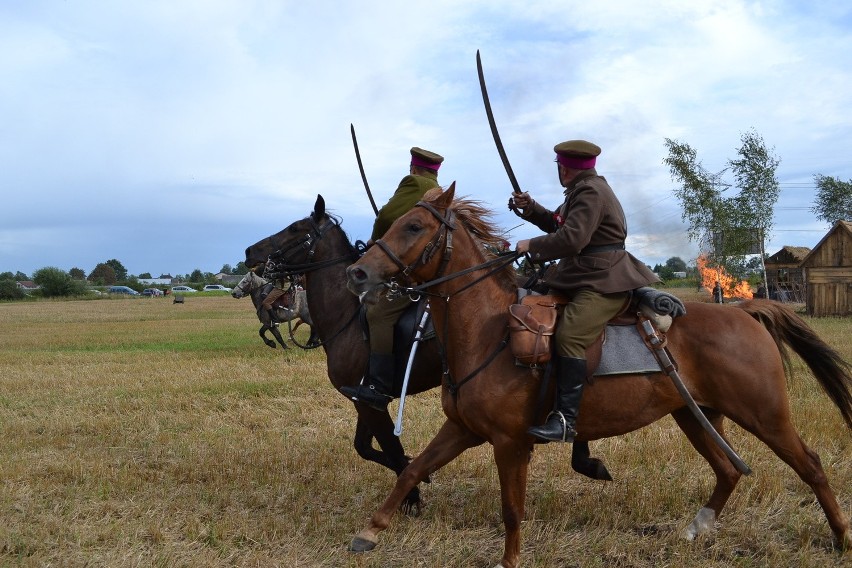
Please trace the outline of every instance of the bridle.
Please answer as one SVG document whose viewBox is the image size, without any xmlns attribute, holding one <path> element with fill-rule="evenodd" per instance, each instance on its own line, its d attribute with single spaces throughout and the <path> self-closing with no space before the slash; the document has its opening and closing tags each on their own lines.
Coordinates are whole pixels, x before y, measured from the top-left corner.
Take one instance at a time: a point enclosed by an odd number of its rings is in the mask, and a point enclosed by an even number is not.
<svg viewBox="0 0 852 568">
<path fill-rule="evenodd" d="M 346 241 L 350 249 L 347 255 L 320 261 L 313 261 L 317 246 L 329 230 L 335 227 L 339 228 L 340 221 L 329 216 L 328 221 L 321 225 L 317 223 L 313 216 L 308 216 L 311 227 L 306 234 L 284 248 L 277 249 L 269 255 L 264 269 L 263 278 L 274 278 L 289 277 L 314 271 L 346 261 L 353 262 L 359 258 L 361 253 L 357 247 Z M 297 255 L 303 255 L 306 260 L 302 262 L 296 262 Z"/>
<path fill-rule="evenodd" d="M 287 246 L 276 250 L 269 255 L 263 273 L 263 277 L 270 280 L 302 275 L 344 262 L 352 263 L 361 257 L 363 246 L 352 245 L 348 239 L 344 239 L 349 248 L 348 253 L 344 255 L 320 261 L 313 261 L 317 246 L 330 230 L 336 228 L 342 232 L 339 219 L 329 216 L 325 223 L 319 224 L 312 215 L 307 218 L 310 222 L 310 229 L 306 234 Z M 343 333 L 356 319 L 360 311 L 360 304 L 351 317 L 345 322 L 341 328 L 327 339 L 311 345 L 302 345 L 295 339 L 290 321 L 288 321 L 288 328 L 290 339 L 294 344 L 303 349 L 315 349 L 326 345 Z M 297 262 L 301 257 L 307 260 Z"/>
<path fill-rule="evenodd" d="M 407 266 L 401 260 L 389 247 L 383 239 L 378 239 L 374 244 L 378 246 L 400 270 L 401 273 L 406 280 L 410 280 L 410 275 L 413 270 L 428 263 L 439 249 L 445 240 L 444 253 L 441 264 L 436 274 L 442 275 L 451 257 L 453 247 L 452 240 L 453 232 L 456 228 L 454 211 L 448 208 L 445 215 L 441 215 L 439 211 L 429 203 L 420 201 L 414 206 L 423 208 L 431 213 L 439 222 L 439 226 L 431 240 L 426 244 L 422 253 L 412 263 Z"/>
<path fill-rule="evenodd" d="M 444 298 L 449 313 L 449 301 L 451 297 L 464 291 L 506 267 L 517 259 L 520 254 L 515 251 L 502 253 L 484 263 L 449 274 L 443 275 L 450 260 L 453 249 L 452 236 L 456 227 L 454 211 L 448 207 L 442 216 L 440 211 L 429 203 L 421 201 L 414 206 L 426 209 L 439 221 L 439 226 L 431 240 L 426 244 L 423 251 L 411 264 L 407 265 L 398 257 L 382 239 L 378 239 L 375 243 L 400 270 L 405 279 L 409 281 L 411 272 L 417 268 L 427 264 L 441 248 L 443 242 L 443 252 L 440 265 L 434 279 L 413 287 L 401 287 L 393 280 L 388 286 L 388 296 L 407 294 L 418 296 L 422 294 Z M 460 387 L 472 379 L 489 365 L 509 343 L 508 331 L 504 338 L 481 365 L 459 381 L 454 381 L 449 370 L 446 354 L 445 346 L 449 331 L 448 326 L 449 317 L 444 317 L 443 339 L 438 341 L 441 357 L 444 380 L 450 393 L 456 397 Z M 430 293 L 427 289 L 438 284 L 484 269 L 490 269 L 476 279 L 451 293 Z"/>
</svg>

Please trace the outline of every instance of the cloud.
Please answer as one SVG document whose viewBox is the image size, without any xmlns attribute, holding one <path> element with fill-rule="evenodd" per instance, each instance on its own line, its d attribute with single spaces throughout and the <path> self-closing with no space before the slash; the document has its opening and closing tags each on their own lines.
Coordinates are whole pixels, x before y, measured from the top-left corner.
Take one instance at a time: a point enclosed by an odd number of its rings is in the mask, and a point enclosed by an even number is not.
<svg viewBox="0 0 852 568">
<path fill-rule="evenodd" d="M 231 1 L 129 4 L 30 2 L 0 7 L 0 105 L 7 109 L 0 135 L 0 187 L 12 196 L 0 211 L 0 270 L 31 272 L 43 266 L 94 268 L 95 263 L 118 257 L 132 273 L 210 271 L 240 261 L 244 247 L 307 214 L 319 192 L 342 217 L 352 238 L 368 237 L 373 214 L 362 187 L 349 136 L 349 125 L 354 123 L 369 181 L 378 202 L 388 198 L 406 169 L 409 146 L 418 145 L 446 155 L 441 182 L 458 181 L 458 192 L 493 204 L 501 227 L 514 228 L 520 221 L 505 208 L 510 188 L 488 129 L 476 79 L 475 52 L 480 48 L 496 120 L 517 178 L 540 202 L 555 206 L 562 199 L 552 162 L 552 145 L 567 138 L 591 138 L 604 148 L 600 167 L 622 199 L 631 233 L 629 244 L 648 264 L 693 256 L 663 162 L 665 137 L 688 141 L 711 171 L 721 170 L 736 151 L 741 133 L 753 127 L 781 158 L 782 192 L 771 249 L 786 244 L 816 244 L 819 229 L 785 208 L 809 203 L 813 173 L 852 179 L 846 148 L 850 130 L 850 8 L 834 3 L 751 2 L 726 0 L 708 5 L 661 0 L 653 2 L 433 2 L 426 8 L 396 1 L 375 3 Z M 539 233 L 526 223 L 511 232 L 515 240 Z"/>
</svg>

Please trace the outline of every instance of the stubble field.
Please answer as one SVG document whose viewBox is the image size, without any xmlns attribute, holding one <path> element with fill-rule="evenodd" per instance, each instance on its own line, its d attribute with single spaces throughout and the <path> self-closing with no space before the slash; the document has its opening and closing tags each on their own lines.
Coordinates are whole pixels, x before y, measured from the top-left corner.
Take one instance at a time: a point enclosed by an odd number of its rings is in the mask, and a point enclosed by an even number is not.
<svg viewBox="0 0 852 568">
<path fill-rule="evenodd" d="M 503 542 L 498 483 L 489 445 L 473 449 L 435 474 L 424 490 L 426 507 L 419 519 L 397 515 L 374 552 L 356 557 L 345 550 L 350 541 L 394 483 L 390 472 L 358 458 L 351 444 L 355 420 L 350 402 L 334 391 L 326 377 L 324 351 L 267 349 L 256 335 L 259 324 L 248 301 L 222 297 L 188 297 L 182 306 L 162 298 L 0 304 L 0 566 L 323 567 L 492 567 L 501 557 Z M 606 483 L 586 479 L 570 470 L 570 447 L 553 444 L 536 448 L 531 467 L 522 555 L 524 567 L 609 566 L 848 566 L 852 557 L 832 550 L 830 529 L 810 489 L 764 445 L 728 422 L 730 440 L 755 473 L 742 479 L 713 534 L 688 544 L 678 536 L 709 496 L 713 475 L 669 417 L 634 434 L 593 443 L 592 452 L 605 460 L 616 481 Z M 852 513 L 852 434 L 798 359 L 789 385 L 795 422 L 806 442 L 818 453 L 846 514 Z M 412 455 L 425 445 L 443 421 L 437 391 L 408 400 L 402 441 Z M 848 360 L 852 360 L 852 319 L 820 319 L 807 321 Z"/>
</svg>

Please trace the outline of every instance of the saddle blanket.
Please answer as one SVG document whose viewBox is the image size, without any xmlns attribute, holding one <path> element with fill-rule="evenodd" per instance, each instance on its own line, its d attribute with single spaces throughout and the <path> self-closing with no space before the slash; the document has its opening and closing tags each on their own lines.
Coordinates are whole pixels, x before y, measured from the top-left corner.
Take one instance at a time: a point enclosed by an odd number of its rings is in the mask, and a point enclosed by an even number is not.
<svg viewBox="0 0 852 568">
<path fill-rule="evenodd" d="M 656 358 L 646 345 L 634 325 L 608 325 L 605 330 L 605 335 L 602 348 L 601 362 L 594 374 L 595 376 L 621 374 L 652 373 L 663 372 Z"/>
</svg>

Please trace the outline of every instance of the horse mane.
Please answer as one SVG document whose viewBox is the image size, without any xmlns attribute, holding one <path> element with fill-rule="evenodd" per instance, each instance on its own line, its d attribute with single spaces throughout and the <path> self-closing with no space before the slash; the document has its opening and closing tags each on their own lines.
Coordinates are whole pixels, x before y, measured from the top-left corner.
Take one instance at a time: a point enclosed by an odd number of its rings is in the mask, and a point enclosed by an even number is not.
<svg viewBox="0 0 852 568">
<path fill-rule="evenodd" d="M 467 196 L 455 197 L 450 208 L 464 227 L 479 244 L 478 250 L 481 255 L 481 261 L 486 261 L 499 256 L 498 251 L 505 250 L 507 241 L 505 237 L 505 232 L 496 227 L 493 217 L 493 212 L 481 201 L 472 199 Z M 509 285 L 516 286 L 516 273 L 511 263 L 498 273 Z M 425 193 L 422 200 L 426 202 L 433 202 L 442 192 L 441 188 L 435 188 Z"/>
</svg>

